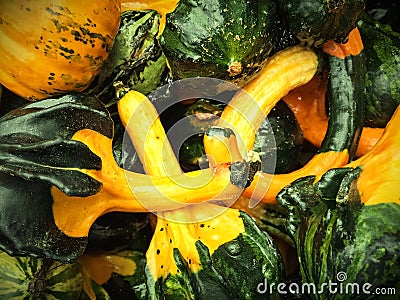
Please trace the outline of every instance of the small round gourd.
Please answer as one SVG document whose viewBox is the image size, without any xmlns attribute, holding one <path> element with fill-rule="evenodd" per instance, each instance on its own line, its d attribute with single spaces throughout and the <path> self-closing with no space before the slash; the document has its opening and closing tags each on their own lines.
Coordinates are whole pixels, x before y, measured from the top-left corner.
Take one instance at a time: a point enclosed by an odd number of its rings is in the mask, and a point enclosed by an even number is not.
<svg viewBox="0 0 400 300">
<path fill-rule="evenodd" d="M 16 1 L 0 1 L 0 83 L 18 95 L 30 100 L 37 100 L 72 91 L 81 91 L 86 88 L 97 74 L 103 63 L 107 58 L 112 47 L 114 38 L 118 30 L 120 18 L 120 0 L 105 1 L 53 0 L 37 1 L 20 0 Z"/>
</svg>

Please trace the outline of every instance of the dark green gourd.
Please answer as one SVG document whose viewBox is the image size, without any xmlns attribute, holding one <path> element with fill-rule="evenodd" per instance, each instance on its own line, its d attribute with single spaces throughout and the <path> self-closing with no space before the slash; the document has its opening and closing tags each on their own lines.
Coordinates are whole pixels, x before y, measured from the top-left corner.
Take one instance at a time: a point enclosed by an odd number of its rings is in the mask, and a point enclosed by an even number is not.
<svg viewBox="0 0 400 300">
<path fill-rule="evenodd" d="M 400 34 L 392 30 L 390 26 L 381 23 L 368 16 L 367 14 L 363 14 L 362 20 L 358 24 L 359 30 L 363 40 L 367 71 L 366 76 L 366 88 L 364 97 L 365 107 L 365 117 L 364 122 L 366 126 L 373 127 L 385 127 L 400 102 Z"/>
<path fill-rule="evenodd" d="M 239 1 L 233 0 L 225 1 L 217 0 L 197 1 L 181 0 L 175 11 L 167 15 L 166 27 L 160 39 L 162 47 L 170 66 L 174 79 L 179 79 L 199 76 L 219 78 L 230 81 L 242 86 L 260 70 L 276 42 L 277 37 L 276 30 L 277 19 L 276 8 L 272 1 Z"/>
<path fill-rule="evenodd" d="M 144 94 L 148 94 L 160 86 L 167 82 L 169 75 L 165 57 L 158 42 L 159 25 L 161 16 L 154 10 L 141 10 L 137 11 L 127 11 L 121 14 L 121 20 L 119 29 L 114 41 L 113 47 L 108 58 L 105 62 L 95 80 L 87 91 L 88 94 L 94 95 L 106 103 L 115 102 L 117 99 L 116 93 L 117 83 L 121 86 L 138 91 Z"/>
<path fill-rule="evenodd" d="M 294 239 L 298 252 L 302 280 L 320 292 L 310 292 L 310 299 L 396 299 L 392 291 L 399 289 L 399 268 L 395 267 L 399 265 L 399 245 L 400 227 L 398 221 L 400 214 L 400 205 L 396 203 L 381 203 L 373 205 L 364 205 L 360 200 L 360 196 L 356 183 L 362 171 L 360 168 L 338 168 L 329 170 L 317 182 L 315 176 L 308 176 L 300 178 L 284 188 L 278 195 L 277 201 L 288 209 L 289 215 L 286 225 Z M 387 294 L 381 298 L 373 293 L 377 288 L 389 288 Z M 336 293 L 329 293 L 328 282 L 335 283 Z"/>
<path fill-rule="evenodd" d="M 327 40 L 334 40 L 338 42 L 342 42 L 346 40 L 349 33 L 353 29 L 360 18 L 361 14 L 364 11 L 366 0 L 345 0 L 341 1 L 333 0 L 313 0 L 309 1 L 293 0 L 276 0 L 277 4 L 279 8 L 282 18 L 286 19 L 288 26 L 301 41 L 306 41 L 310 44 L 320 45 Z"/>
<path fill-rule="evenodd" d="M 108 112 L 102 103 L 96 99 L 83 94 L 74 93 L 57 98 L 51 98 L 27 104 L 11 111 L 0 118 L 0 249 L 11 255 L 46 257 L 62 262 L 68 262 L 75 261 L 84 250 L 87 243 L 87 238 L 76 238 L 68 236 L 59 229 L 55 222 L 52 210 L 53 200 L 51 190 L 53 185 L 69 196 L 77 196 L 84 197 L 96 194 L 100 191 L 102 183 L 79 171 L 79 169 L 100 169 L 102 165 L 101 158 L 92 152 L 85 144 L 71 139 L 76 132 L 82 129 L 91 129 L 111 138 L 113 134 L 113 124 Z"/>
</svg>

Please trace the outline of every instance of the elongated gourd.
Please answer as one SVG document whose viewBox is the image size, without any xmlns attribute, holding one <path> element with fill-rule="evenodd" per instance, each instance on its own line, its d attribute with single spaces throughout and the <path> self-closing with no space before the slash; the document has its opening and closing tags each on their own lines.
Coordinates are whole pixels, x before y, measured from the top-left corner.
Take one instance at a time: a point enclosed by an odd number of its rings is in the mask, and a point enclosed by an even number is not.
<svg viewBox="0 0 400 300">
<path fill-rule="evenodd" d="M 156 212 L 158 216 L 153 238 L 146 254 L 147 262 L 147 287 L 150 295 L 174 295 L 181 298 L 183 294 L 206 295 L 213 296 L 217 295 L 236 295 L 241 298 L 259 296 L 250 288 L 244 288 L 234 293 L 222 286 L 220 278 L 226 278 L 231 272 L 225 265 L 231 260 L 241 260 L 241 251 L 231 251 L 230 248 L 240 248 L 245 247 L 249 249 L 243 257 L 246 261 L 257 255 L 260 266 L 251 266 L 245 262 L 249 273 L 253 275 L 249 277 L 245 276 L 231 279 L 231 285 L 237 282 L 247 282 L 248 287 L 264 277 L 269 281 L 274 282 L 281 280 L 283 266 L 279 253 L 273 244 L 268 235 L 258 230 L 250 218 L 237 210 L 208 203 L 201 203 L 174 210 L 163 212 Z M 131 97 L 125 97 L 119 102 L 120 116 L 127 129 L 148 174 L 164 176 L 180 174 L 181 169 L 161 124 L 157 113 L 151 103 L 140 93 L 130 92 Z M 234 136 L 229 135 L 230 131 L 224 128 L 220 128 L 216 132 L 209 132 L 209 138 L 215 138 L 219 147 L 235 150 Z M 134 119 L 130 122 L 125 118 L 133 116 L 137 113 L 144 114 L 148 117 L 138 124 Z M 187 277 L 186 273 L 192 274 L 198 279 L 192 280 Z M 231 161 L 241 160 L 241 156 L 233 156 Z M 264 275 L 263 269 L 269 269 L 268 276 Z M 227 130 L 227 134 L 219 134 L 222 130 Z M 151 145 L 151 151 L 145 145 Z M 201 283 L 207 281 L 207 287 Z M 176 285 L 176 280 L 182 284 Z M 198 292 L 194 289 L 198 286 Z"/>
<path fill-rule="evenodd" d="M 357 68 L 363 66 L 364 56 L 358 55 L 353 57 L 348 56 L 344 59 L 353 60 L 351 71 L 345 68 L 345 60 L 338 58 L 332 58 L 331 64 L 335 63 L 337 68 L 332 70 L 331 80 L 336 80 L 331 89 L 331 108 L 330 128 L 318 153 L 302 168 L 287 174 L 272 175 L 258 172 L 250 186 L 244 191 L 243 195 L 254 200 L 269 203 L 274 203 L 278 192 L 285 186 L 294 180 L 307 174 L 322 174 L 332 167 L 338 167 L 346 164 L 355 151 L 362 124 L 360 111 L 362 107 L 360 102 L 363 89 L 363 81 L 360 77 L 361 71 Z M 300 66 L 296 68 L 299 61 L 306 66 L 310 66 L 309 77 L 298 85 L 307 83 L 314 75 L 317 69 L 312 69 L 314 53 L 309 55 L 308 50 L 302 49 L 297 46 L 291 49 L 284 50 L 277 54 L 272 62 L 280 62 L 280 64 L 272 68 L 273 64 L 271 66 L 271 75 L 268 74 L 268 65 L 263 72 L 249 88 L 250 94 L 260 103 L 261 111 L 268 112 L 272 104 L 285 95 L 297 85 L 291 85 L 291 75 L 298 79 L 296 71 L 300 69 L 303 76 L 305 72 Z M 237 112 L 241 112 L 245 117 L 254 115 L 254 111 L 250 113 L 244 109 L 236 109 L 236 113 L 232 109 L 228 109 L 222 115 L 228 123 L 233 124 L 245 139 L 250 146 L 253 142 L 253 134 L 248 134 L 255 131 L 253 127 L 258 128 L 257 118 L 252 117 L 252 122 L 248 121 Z M 275 90 L 271 88 L 267 88 L 266 84 L 276 84 Z M 343 87 L 355 86 L 349 90 Z M 286 69 L 288 78 L 283 76 Z M 292 58 L 296 59 L 285 59 L 285 55 Z M 284 80 L 277 85 L 278 80 Z M 275 80 L 274 75 L 280 78 Z M 241 106 L 247 106 L 243 102 Z M 311 58 L 307 60 L 308 54 Z M 314 63 L 316 68 L 316 57 Z M 270 91 L 275 91 L 275 95 Z"/>
<path fill-rule="evenodd" d="M 288 105 L 295 115 L 297 121 L 303 133 L 305 139 L 317 147 L 321 147 L 321 144 L 325 136 L 328 125 L 328 117 L 326 113 L 325 97 L 326 93 L 328 78 L 328 73 L 324 72 L 323 74 L 318 74 L 308 83 L 291 91 L 287 96 L 283 97 L 283 101 Z M 362 127 L 363 128 L 356 152 L 356 156 L 358 157 L 365 154 L 375 145 L 382 135 L 383 131 L 383 128 Z"/>
<path fill-rule="evenodd" d="M 164 176 L 153 176 L 126 171 L 119 166 L 114 159 L 112 148 L 113 125 L 109 114 L 103 104 L 96 99 L 81 94 L 33 102 L 10 112 L 0 119 L 0 159 L 2 163 L 0 174 L 1 235 L 2 239 L 1 248 L 10 254 L 44 256 L 64 262 L 71 262 L 81 255 L 86 246 L 90 227 L 99 216 L 111 211 L 132 212 L 160 211 L 183 207 L 189 204 L 211 200 L 225 200 L 235 198 L 241 190 L 241 177 L 234 176 L 229 164 L 221 164 L 201 171 L 168 177 Z M 147 111 L 136 116 L 136 121 L 140 124 L 140 118 L 147 115 Z M 17 223 L 14 212 L 18 207 Z"/>
<path fill-rule="evenodd" d="M 241 155 L 245 156 L 252 148 L 255 140 L 255 134 L 268 113 L 282 97 L 286 95 L 289 91 L 310 81 L 317 69 L 318 61 L 316 54 L 311 50 L 301 46 L 294 46 L 281 51 L 271 57 L 261 74 L 244 87 L 242 91 L 235 95 L 229 104 L 224 110 L 221 116 L 220 126 L 229 126 L 236 134 Z M 262 199 L 267 202 L 275 202 L 275 196 L 283 186 L 297 178 L 301 172 L 316 172 L 316 170 L 324 170 L 335 165 L 341 165 L 346 163 L 348 159 L 348 153 L 329 152 L 320 154 L 318 159 L 316 158 L 304 169 L 300 171 L 296 171 L 283 175 L 274 175 L 257 172 L 251 185 L 244 190 L 244 196 L 259 201 Z M 214 152 L 218 155 L 219 149 L 208 144 L 206 139 L 204 144 L 206 153 L 212 156 Z"/>
</svg>

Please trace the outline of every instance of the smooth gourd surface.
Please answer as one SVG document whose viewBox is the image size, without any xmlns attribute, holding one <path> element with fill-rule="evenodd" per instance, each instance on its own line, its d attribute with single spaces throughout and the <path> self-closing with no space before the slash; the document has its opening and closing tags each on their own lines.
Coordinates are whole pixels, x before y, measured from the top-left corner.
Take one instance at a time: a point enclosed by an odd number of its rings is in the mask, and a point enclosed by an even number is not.
<svg viewBox="0 0 400 300">
<path fill-rule="evenodd" d="M 27 99 L 34 100 L 42 99 L 52 95 L 64 93 L 70 91 L 80 91 L 86 88 L 93 79 L 108 56 L 113 44 L 113 40 L 117 32 L 120 18 L 120 5 L 119 0 L 107 1 L 94 1 L 84 2 L 76 0 L 69 1 L 58 0 L 54 1 L 2 1 L 0 5 L 0 83 L 15 93 Z"/>
</svg>

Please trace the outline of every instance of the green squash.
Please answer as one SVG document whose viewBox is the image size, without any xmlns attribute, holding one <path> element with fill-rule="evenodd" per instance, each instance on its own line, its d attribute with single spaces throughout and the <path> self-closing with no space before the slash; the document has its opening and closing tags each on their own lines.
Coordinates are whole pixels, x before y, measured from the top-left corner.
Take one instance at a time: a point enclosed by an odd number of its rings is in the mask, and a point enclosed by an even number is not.
<svg viewBox="0 0 400 300">
<path fill-rule="evenodd" d="M 315 176 L 301 177 L 285 188 L 278 194 L 277 201 L 289 210 L 289 216 L 286 225 L 296 245 L 299 258 L 302 281 L 309 284 L 307 288 L 312 288 L 321 293 L 311 290 L 310 297 L 314 299 L 350 299 L 376 299 L 377 295 L 373 294 L 376 288 L 390 288 L 399 290 L 400 269 L 396 266 L 400 265 L 400 226 L 398 221 L 400 217 L 400 205 L 396 203 L 382 203 L 374 205 L 363 205 L 361 201 L 355 184 L 362 168 L 340 168 L 328 170 L 317 182 Z M 335 284 L 336 293 L 330 293 L 328 287 L 329 281 Z M 363 287 L 368 289 L 369 295 L 363 292 Z"/>
<path fill-rule="evenodd" d="M 329 73 L 326 97 L 329 103 L 328 120 L 328 128 L 319 150 L 317 151 L 320 153 L 331 151 L 341 152 L 348 151 L 350 160 L 354 157 L 356 151 L 363 126 L 364 108 L 363 100 L 365 88 L 366 56 L 363 50 L 357 55 L 349 55 L 342 59 L 328 54 L 325 57 Z"/>
<path fill-rule="evenodd" d="M 271 111 L 266 119 L 262 122 L 260 127 L 256 134 L 255 142 L 253 147 L 253 151 L 260 153 L 260 157 L 262 161 L 261 170 L 266 173 L 276 173 L 274 174 L 287 173 L 293 171 L 299 167 L 300 156 L 302 151 L 302 145 L 304 139 L 300 128 L 293 113 L 283 101 L 279 101 Z"/>
<path fill-rule="evenodd" d="M 366 4 L 366 0 L 346 0 L 342 1 L 330 0 L 309 0 L 305 1 L 297 0 L 278 0 L 277 2 L 282 18 L 285 19 L 291 31 L 297 36 L 300 41 L 304 41 L 311 45 L 319 46 L 327 40 L 334 40 L 338 42 L 342 42 L 346 40 L 349 33 L 353 29 L 360 18 Z"/>
<path fill-rule="evenodd" d="M 121 20 L 119 29 L 114 41 L 109 57 L 104 63 L 99 73 L 89 88 L 85 92 L 97 97 L 106 103 L 112 103 L 118 100 L 116 83 L 125 87 L 131 89 L 147 94 L 151 92 L 168 81 L 169 71 L 167 67 L 166 59 L 159 44 L 157 36 L 159 31 L 160 16 L 156 11 L 150 10 L 140 11 L 134 10 L 132 11 L 127 11 L 121 14 Z"/>
<path fill-rule="evenodd" d="M 59 98 L 47 99 L 25 105 L 11 111 L 0 118 L 0 248 L 12 255 L 48 257 L 63 262 L 70 262 L 76 259 L 84 250 L 87 242 L 87 238 L 75 238 L 67 236 L 56 226 L 53 216 L 52 208 L 53 200 L 50 187 L 55 186 L 67 195 L 86 196 L 96 194 L 101 188 L 102 184 L 91 177 L 79 171 L 79 169 L 101 169 L 101 160 L 85 144 L 71 139 L 75 132 L 85 128 L 97 131 L 111 138 L 113 134 L 113 125 L 108 112 L 102 103 L 94 98 L 81 94 L 71 94 Z"/>
<path fill-rule="evenodd" d="M 231 0 L 227 1 L 215 0 L 199 1 L 181 0 L 173 12 L 167 15 L 166 26 L 161 36 L 160 41 L 175 80 L 197 76 L 217 78 L 233 82 L 241 87 L 260 71 L 269 55 L 277 39 L 276 29 L 277 19 L 275 4 L 271 1 L 241 1 Z"/>
<path fill-rule="evenodd" d="M 80 265 L 76 263 L 72 264 L 62 264 L 49 259 L 40 259 L 29 257 L 13 257 L 8 255 L 4 252 L 0 252 L 0 299 L 4 300 L 13 299 L 49 299 L 72 300 L 78 299 L 82 291 L 83 284 Z"/>
<path fill-rule="evenodd" d="M 385 127 L 397 107 L 400 103 L 400 34 L 392 30 L 390 26 L 381 23 L 373 19 L 366 14 L 363 14 L 362 20 L 357 23 L 361 34 L 364 45 L 364 50 L 366 57 L 366 88 L 364 96 L 365 108 L 365 117 L 364 121 L 366 127 Z"/>
<path fill-rule="evenodd" d="M 235 209 L 228 209 L 219 216 L 208 220 L 190 223 L 177 223 L 159 219 L 153 240 L 147 253 L 147 266 L 146 270 L 149 299 L 265 299 L 266 295 L 260 292 L 259 286 L 263 285 L 265 281 L 276 284 L 284 280 L 284 268 L 281 256 L 275 244 L 269 235 L 258 228 L 253 219 L 243 212 Z M 273 294 L 269 299 L 280 299 L 280 294 Z M 198 207 L 190 212 L 196 214 L 201 212 Z M 209 211 L 213 209 L 211 205 L 204 207 Z"/>
</svg>

